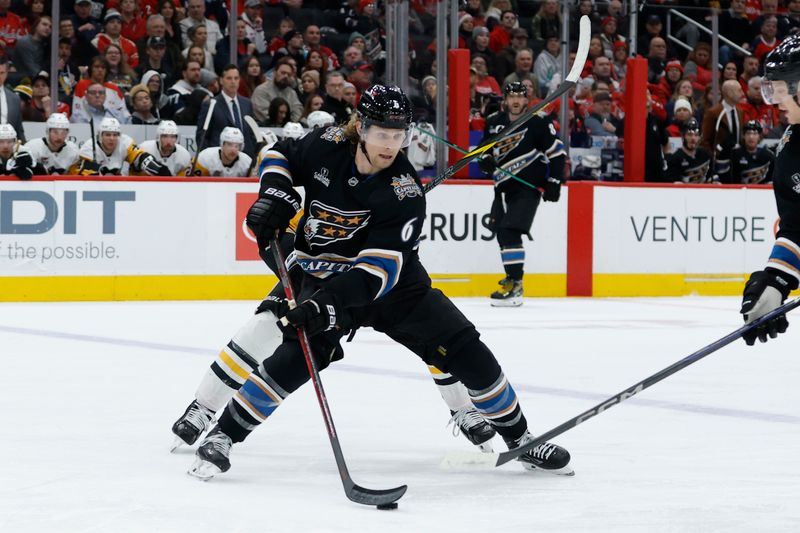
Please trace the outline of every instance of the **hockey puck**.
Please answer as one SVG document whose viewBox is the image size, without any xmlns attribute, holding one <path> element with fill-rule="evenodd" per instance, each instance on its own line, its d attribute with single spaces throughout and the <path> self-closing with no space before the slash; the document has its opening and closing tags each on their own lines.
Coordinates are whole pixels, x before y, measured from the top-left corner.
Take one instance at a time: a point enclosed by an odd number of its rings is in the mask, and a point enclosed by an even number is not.
<svg viewBox="0 0 800 533">
<path fill-rule="evenodd" d="M 377 509 L 382 510 L 394 510 L 398 508 L 398 503 L 394 502 L 391 503 L 378 505 L 377 504 Z"/>
</svg>

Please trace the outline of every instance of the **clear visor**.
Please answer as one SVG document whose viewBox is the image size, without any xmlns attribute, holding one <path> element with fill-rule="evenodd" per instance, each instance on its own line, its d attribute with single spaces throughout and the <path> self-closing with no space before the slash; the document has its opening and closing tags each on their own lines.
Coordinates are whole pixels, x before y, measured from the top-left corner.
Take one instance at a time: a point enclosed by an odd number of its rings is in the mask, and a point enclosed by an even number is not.
<svg viewBox="0 0 800 533">
<path fill-rule="evenodd" d="M 772 81 L 764 78 L 761 84 L 761 92 L 764 102 L 770 105 L 776 105 L 781 103 L 787 97 L 792 96 L 790 93 L 790 87 L 784 80 L 776 80 Z"/>
<path fill-rule="evenodd" d="M 405 148 L 410 144 L 412 125 L 404 129 L 387 128 L 379 126 L 372 125 L 361 128 L 361 139 L 366 144 L 375 146 L 379 148 L 398 150 Z"/>
</svg>

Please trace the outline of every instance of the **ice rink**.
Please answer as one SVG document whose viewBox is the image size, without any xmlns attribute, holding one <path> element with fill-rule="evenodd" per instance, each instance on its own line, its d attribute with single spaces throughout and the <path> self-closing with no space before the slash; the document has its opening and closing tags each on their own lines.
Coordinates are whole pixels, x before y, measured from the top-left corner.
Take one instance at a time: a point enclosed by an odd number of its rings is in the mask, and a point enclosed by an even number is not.
<svg viewBox="0 0 800 533">
<path fill-rule="evenodd" d="M 686 532 L 798 532 L 800 523 L 800 313 L 794 313 L 787 335 L 750 349 L 740 340 L 554 440 L 571 451 L 576 475 L 570 478 L 528 473 L 514 462 L 492 471 L 442 470 L 438 465 L 448 451 L 472 449 L 464 438 L 454 438 L 445 426 L 450 416 L 421 360 L 372 330 L 361 330 L 346 348 L 347 357 L 321 374 L 354 481 L 369 488 L 410 486 L 397 511 L 380 511 L 349 502 L 344 495 L 312 387 L 301 388 L 245 443 L 233 447 L 231 471 L 203 484 L 186 474 L 194 450 L 168 454 L 171 425 L 192 398 L 196 385 L 217 352 L 253 311 L 254 302 L 120 302 L 98 303 L 0 304 L 0 393 L 3 409 L 0 443 L 0 531 L 95 532 L 283 532 L 294 531 L 445 532 Z M 533 431 L 545 431 L 739 327 L 739 298 L 684 298 L 660 299 L 528 299 L 520 309 L 491 309 L 486 299 L 461 299 L 456 302 L 478 327 L 514 385 Z M 506 450 L 499 437 L 494 438 L 495 450 Z"/>
</svg>

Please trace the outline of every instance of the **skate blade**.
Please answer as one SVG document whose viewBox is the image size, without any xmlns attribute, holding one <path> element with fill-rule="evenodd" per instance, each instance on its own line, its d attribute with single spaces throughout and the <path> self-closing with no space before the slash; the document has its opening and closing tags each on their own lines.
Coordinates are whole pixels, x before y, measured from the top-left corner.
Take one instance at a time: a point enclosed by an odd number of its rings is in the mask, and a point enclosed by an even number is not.
<svg viewBox="0 0 800 533">
<path fill-rule="evenodd" d="M 169 453 L 173 453 L 177 450 L 182 446 L 186 444 L 181 438 L 176 436 L 173 441 L 172 445 L 170 446 Z"/>
<path fill-rule="evenodd" d="M 484 453 L 493 453 L 493 448 L 490 441 L 487 441 L 476 446 Z"/>
<path fill-rule="evenodd" d="M 190 475 L 197 478 L 202 481 L 208 481 L 216 475 L 222 472 L 220 468 L 213 464 L 198 457 L 187 472 Z"/>
<path fill-rule="evenodd" d="M 545 469 L 526 462 L 520 461 L 525 469 L 532 472 L 538 472 L 545 473 L 550 475 L 565 476 L 574 476 L 575 474 L 574 470 L 569 464 L 559 469 Z"/>
<path fill-rule="evenodd" d="M 489 301 L 492 307 L 520 307 L 523 303 L 523 297 L 516 297 L 504 300 L 497 300 L 493 299 Z"/>
</svg>

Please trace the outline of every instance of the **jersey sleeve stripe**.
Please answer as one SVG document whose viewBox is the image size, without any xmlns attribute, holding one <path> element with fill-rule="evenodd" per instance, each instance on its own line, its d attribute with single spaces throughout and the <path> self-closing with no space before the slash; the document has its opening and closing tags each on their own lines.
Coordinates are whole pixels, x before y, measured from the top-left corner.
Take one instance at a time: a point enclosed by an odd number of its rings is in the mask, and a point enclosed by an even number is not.
<svg viewBox="0 0 800 533">
<path fill-rule="evenodd" d="M 545 154 L 548 159 L 552 159 L 559 156 L 565 156 L 566 154 L 563 143 L 560 139 L 556 139 L 552 145 L 546 150 Z"/>
<path fill-rule="evenodd" d="M 800 281 L 800 247 L 788 239 L 781 237 L 776 241 L 769 259 L 767 265 L 769 267 L 775 268 L 793 276 Z"/>
<path fill-rule="evenodd" d="M 360 268 L 372 274 L 380 277 L 382 283 L 381 288 L 375 298 L 379 298 L 387 293 L 397 284 L 402 267 L 403 259 L 401 253 L 390 250 L 378 249 L 364 249 L 355 260 L 353 264 L 354 268 Z"/>
<path fill-rule="evenodd" d="M 278 151 L 270 150 L 266 152 L 260 164 L 259 173 L 262 180 L 267 173 L 275 173 L 285 177 L 291 181 L 292 179 L 289 169 L 289 163 L 286 157 Z"/>
</svg>

